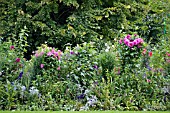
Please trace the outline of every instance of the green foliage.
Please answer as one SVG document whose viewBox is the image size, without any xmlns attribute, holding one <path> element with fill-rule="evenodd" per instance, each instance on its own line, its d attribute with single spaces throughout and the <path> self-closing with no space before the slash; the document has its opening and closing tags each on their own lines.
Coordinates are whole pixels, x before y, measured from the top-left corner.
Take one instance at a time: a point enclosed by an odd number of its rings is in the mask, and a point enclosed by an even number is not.
<svg viewBox="0 0 170 113">
<path fill-rule="evenodd" d="M 53 81 L 54 83 L 58 81 L 62 81 L 67 79 L 84 86 L 88 86 L 88 82 L 90 82 L 90 79 L 94 79 L 95 78 L 94 76 L 96 72 L 94 66 L 97 66 L 97 62 L 95 62 L 95 58 L 92 58 L 97 54 L 95 50 L 94 48 L 93 50 L 93 45 L 89 43 L 88 44 L 84 43 L 83 45 L 79 45 L 72 50 L 70 49 L 72 48 L 66 47 L 68 48 L 64 53 L 59 50 L 57 50 L 54 48 L 47 47 L 46 45 L 42 45 L 42 47 L 37 50 L 32 58 L 33 65 L 32 69 L 33 71 L 32 73 L 33 79 L 37 79 L 35 75 L 40 76 L 44 76 L 41 78 L 40 82 L 45 81 L 48 79 L 49 81 Z"/>
<path fill-rule="evenodd" d="M 68 44 L 64 51 L 59 50 L 55 48 L 49 47 L 47 45 L 43 45 L 37 48 L 38 49 L 31 58 L 31 60 L 26 62 L 23 69 L 18 69 L 17 74 L 12 73 L 11 68 L 5 76 L 7 79 L 1 80 L 0 93 L 1 104 L 0 105 L 2 110 L 64 110 L 168 110 L 169 100 L 169 92 L 168 88 L 169 78 L 168 69 L 156 70 L 161 67 L 166 67 L 167 64 L 160 60 L 162 63 L 160 67 L 157 61 L 154 65 L 154 60 L 157 60 L 163 57 L 168 58 L 168 56 L 160 55 L 156 55 L 159 50 L 152 51 L 153 53 L 148 59 L 148 67 L 142 66 L 142 62 L 135 62 L 134 65 L 141 65 L 138 67 L 133 67 L 133 72 L 131 70 L 132 68 L 125 68 L 124 73 L 117 73 L 117 68 L 119 68 L 118 72 L 123 70 L 117 66 L 120 66 L 121 61 L 117 61 L 122 58 L 117 53 L 119 48 L 112 47 L 107 43 L 105 48 L 99 52 L 98 51 L 95 43 L 92 42 L 88 43 L 84 43 L 73 48 Z M 16 48 L 12 50 L 7 46 L 8 53 L 15 52 Z M 7 47 L 3 45 L 10 45 L 12 45 L 10 41 L 3 44 L 2 48 Z M 141 58 L 140 53 L 137 53 L 137 59 Z M 20 74 L 21 70 L 23 72 L 21 77 Z M 4 67 L 3 71 L 6 72 L 7 71 Z M 164 47 L 168 45 L 164 45 L 159 48 Z M 5 49 L 1 49 L 2 53 Z M 127 63 L 124 67 L 128 67 Z M 22 50 L 18 49 L 19 50 L 16 54 Z M 146 52 L 142 57 L 146 54 L 149 54 Z M 9 55 L 8 58 L 12 58 Z M 20 77 L 18 79 L 15 77 Z M 165 49 L 161 51 L 165 51 Z"/>
<path fill-rule="evenodd" d="M 135 71 L 132 69 L 136 69 L 135 68 L 140 66 L 136 65 L 139 63 L 139 59 L 141 55 L 142 51 L 141 53 L 142 48 L 143 50 L 144 42 L 142 38 L 138 38 L 140 37 L 136 34 L 135 33 L 133 37 L 133 35 L 128 35 L 124 37 L 125 38 L 119 40 L 118 50 L 119 52 L 121 63 L 122 71 L 123 73 L 126 69 L 127 67 L 128 71 Z"/>
<path fill-rule="evenodd" d="M 87 86 L 88 88 L 89 83 L 95 80 L 97 76 L 96 74 L 98 66 L 97 60 L 95 58 L 97 54 L 98 56 L 98 53 L 97 53 L 93 44 L 93 42 L 89 43 L 83 43 L 83 45 L 77 45 L 72 51 L 74 52 L 75 56 L 69 59 L 72 62 L 70 63 L 69 64 L 69 68 L 68 66 L 69 72 L 68 77 L 74 80 L 72 81 L 75 82 L 79 84 L 80 84 L 86 88 Z"/>
<path fill-rule="evenodd" d="M 169 78 L 170 68 L 169 58 L 170 54 L 168 36 L 169 38 L 169 16 L 170 4 L 169 0 L 79 0 L 0 0 L 0 90 L 0 110 L 65 110 L 118 110 L 169 110 L 169 97 L 170 93 L 169 86 L 170 76 Z M 124 34 L 131 34 L 122 39 L 118 37 L 124 37 Z M 134 34 L 139 34 L 140 38 Z M 31 60 L 25 60 L 24 57 Z"/>
<path fill-rule="evenodd" d="M 28 35 L 28 40 L 27 40 L 31 47 L 27 48 L 28 52 L 27 55 L 30 55 L 30 52 L 34 50 L 37 46 L 39 46 L 46 41 L 51 38 L 58 37 L 55 35 L 61 33 L 57 31 L 59 27 L 60 29 L 60 24 L 66 23 L 64 22 L 69 14 L 70 16 L 70 12 L 67 11 L 73 10 L 71 6 L 65 6 L 64 4 L 77 6 L 79 4 L 75 4 L 76 1 L 72 2 L 68 1 L 50 1 L 52 0 L 46 1 L 33 1 L 35 0 L 27 1 L 19 0 L 17 1 L 11 0 L 7 2 L 7 1 L 2 0 L 1 3 L 2 6 L 1 11 L 1 29 L 2 27 L 0 35 L 1 34 L 2 35 L 4 42 L 8 36 L 9 37 L 18 40 L 19 33 L 22 28 L 23 30 L 23 26 L 26 26 L 29 32 Z"/>
<path fill-rule="evenodd" d="M 153 75 L 149 75 L 148 74 L 146 78 L 143 77 L 143 73 L 142 73 L 138 75 L 128 74 L 130 72 L 126 73 L 122 74 L 124 75 L 116 75 L 113 73 L 108 73 L 109 79 L 108 77 L 107 83 L 103 78 L 103 82 L 98 82 L 95 84 L 91 84 L 90 90 L 88 94 L 96 98 L 97 101 L 91 100 L 91 105 L 88 106 L 89 111 L 90 110 L 98 108 L 98 109 L 105 110 L 146 110 L 144 109 L 150 110 L 154 110 L 152 109 L 159 110 L 163 110 L 167 109 L 168 106 L 165 105 L 162 99 L 164 98 L 163 91 L 161 88 L 164 84 L 164 78 L 161 74 Z"/>
<path fill-rule="evenodd" d="M 5 0 L 1 0 L 0 17 L 1 26 L 0 33 L 4 41 L 9 37 L 14 39 L 19 40 L 19 34 L 21 30 L 26 25 L 28 32 L 27 41 L 30 46 L 26 48 L 28 52 L 24 54 L 29 60 L 31 52 L 35 50 L 37 46 L 39 46 L 44 43 L 47 42 L 48 45 L 64 50 L 65 44 L 70 43 L 74 46 L 81 43 L 93 41 L 102 37 L 106 40 L 112 40 L 120 36 L 120 33 L 127 33 L 138 32 L 140 36 L 144 37 L 147 42 L 152 38 L 154 43 L 158 41 L 162 35 L 164 25 L 163 24 L 163 18 L 165 18 L 168 13 L 169 9 L 169 4 L 168 0 L 159 1 L 151 0 L 119 0 L 115 1 L 109 0 L 73 0 L 43 0 L 39 1 L 31 0 L 28 1 L 24 0 L 16 0 L 18 1 L 11 0 L 7 1 Z"/>
<path fill-rule="evenodd" d="M 112 72 L 115 66 L 116 62 L 115 57 L 116 59 L 115 54 L 114 52 L 103 52 L 105 53 L 100 53 L 98 57 L 99 67 L 100 65 L 102 69 L 101 76 L 105 78 L 106 81 L 107 79 L 106 73 L 108 72 L 108 73 Z"/>
<path fill-rule="evenodd" d="M 6 80 L 12 81 L 18 78 L 19 75 L 22 71 L 25 65 L 25 59 L 23 57 L 23 52 L 21 52 L 20 47 L 18 47 L 10 41 L 8 42 L 3 42 L 5 43 L 0 42 L 0 70 L 1 81 L 6 82 Z"/>
</svg>

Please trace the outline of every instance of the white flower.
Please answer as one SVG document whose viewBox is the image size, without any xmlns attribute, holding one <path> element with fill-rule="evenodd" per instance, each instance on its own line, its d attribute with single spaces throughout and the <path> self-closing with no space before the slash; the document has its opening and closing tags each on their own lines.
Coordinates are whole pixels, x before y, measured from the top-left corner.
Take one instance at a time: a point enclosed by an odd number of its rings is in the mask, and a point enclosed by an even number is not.
<svg viewBox="0 0 170 113">
<path fill-rule="evenodd" d="M 97 102 L 97 97 L 95 96 L 90 97 L 92 98 L 87 98 L 87 102 L 86 105 L 91 106 L 95 105 Z"/>
<path fill-rule="evenodd" d="M 83 45 L 86 46 L 87 42 L 84 42 Z"/>
<path fill-rule="evenodd" d="M 29 90 L 31 95 L 38 95 L 39 94 L 39 90 L 34 87 L 31 87 L 30 90 Z"/>
<path fill-rule="evenodd" d="M 21 90 L 24 91 L 26 90 L 26 87 L 25 86 L 21 86 Z"/>
<path fill-rule="evenodd" d="M 106 50 L 105 48 L 105 52 L 109 52 L 109 51 L 108 47 Z"/>
<path fill-rule="evenodd" d="M 86 89 L 84 94 L 88 94 L 90 91 L 91 90 Z"/>
<path fill-rule="evenodd" d="M 95 42 L 90 41 L 90 45 L 92 46 L 96 43 Z"/>
<path fill-rule="evenodd" d="M 24 96 L 24 92 L 26 89 L 26 87 L 25 86 L 21 86 L 21 90 L 20 94 L 23 96 Z"/>
<path fill-rule="evenodd" d="M 85 111 L 89 110 L 89 107 L 85 105 L 85 106 L 80 107 L 80 110 L 78 111 Z"/>
</svg>

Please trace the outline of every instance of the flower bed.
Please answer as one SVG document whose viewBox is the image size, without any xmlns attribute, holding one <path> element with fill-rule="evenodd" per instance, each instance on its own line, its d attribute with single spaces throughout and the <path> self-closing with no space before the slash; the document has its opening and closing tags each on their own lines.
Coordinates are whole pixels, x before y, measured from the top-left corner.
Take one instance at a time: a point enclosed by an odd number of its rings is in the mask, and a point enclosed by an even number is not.
<svg viewBox="0 0 170 113">
<path fill-rule="evenodd" d="M 0 109 L 3 110 L 52 110 L 56 111 L 61 110 L 67 111 L 106 110 L 134 110 L 138 111 L 143 110 L 170 110 L 170 93 L 169 89 L 170 73 L 169 69 L 170 65 L 169 58 L 170 57 L 169 42 L 164 40 L 156 45 L 152 46 L 137 35 L 127 35 L 122 39 L 118 38 L 114 44 L 108 42 L 103 45 L 102 49 L 99 49 L 98 44 L 94 42 L 80 44 L 75 47 L 67 46 L 64 51 L 59 50 L 53 47 L 49 47 L 45 44 L 38 48 L 34 51 L 30 60 L 26 60 L 23 56 L 23 51 L 17 48 L 20 48 L 10 41 L 1 43 L 0 50 L 0 104 Z"/>
</svg>

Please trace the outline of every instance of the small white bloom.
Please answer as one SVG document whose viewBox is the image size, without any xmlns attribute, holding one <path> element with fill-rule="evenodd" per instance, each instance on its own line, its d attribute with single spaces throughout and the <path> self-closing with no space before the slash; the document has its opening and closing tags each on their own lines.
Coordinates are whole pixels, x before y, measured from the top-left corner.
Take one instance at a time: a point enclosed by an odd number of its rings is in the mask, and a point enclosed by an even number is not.
<svg viewBox="0 0 170 113">
<path fill-rule="evenodd" d="M 92 97 L 87 99 L 88 102 L 86 103 L 88 106 L 92 106 L 96 104 L 97 102 L 97 97 L 96 96 L 92 96 Z"/>
<path fill-rule="evenodd" d="M 105 48 L 105 52 L 109 52 L 109 51 L 108 47 L 106 50 Z"/>
<path fill-rule="evenodd" d="M 84 94 L 88 94 L 90 91 L 87 89 L 86 89 Z"/>
<path fill-rule="evenodd" d="M 34 87 L 31 87 L 30 90 L 29 90 L 31 95 L 38 95 L 39 94 L 39 90 Z"/>
<path fill-rule="evenodd" d="M 21 90 L 24 91 L 26 90 L 26 87 L 25 86 L 21 86 Z"/>
<path fill-rule="evenodd" d="M 68 51 L 71 49 L 68 47 L 67 46 L 65 50 Z"/>
<path fill-rule="evenodd" d="M 92 47 L 95 43 L 96 42 L 91 42 L 90 40 L 90 45 L 92 45 Z"/>
<path fill-rule="evenodd" d="M 84 42 L 83 45 L 86 46 L 87 42 Z"/>
</svg>

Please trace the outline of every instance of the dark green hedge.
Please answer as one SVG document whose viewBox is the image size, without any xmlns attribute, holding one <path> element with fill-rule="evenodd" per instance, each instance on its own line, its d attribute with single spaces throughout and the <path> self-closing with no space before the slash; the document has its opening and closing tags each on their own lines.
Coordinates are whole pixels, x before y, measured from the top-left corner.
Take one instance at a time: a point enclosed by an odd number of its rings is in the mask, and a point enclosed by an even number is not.
<svg viewBox="0 0 170 113">
<path fill-rule="evenodd" d="M 147 42 L 151 39 L 154 39 L 153 42 L 157 41 L 163 34 L 163 29 L 164 25 L 163 23 L 163 19 L 169 10 L 170 2 L 169 0 L 105 0 L 7 0 L 0 0 L 0 32 L 1 40 L 5 41 L 8 37 L 15 41 L 19 39 L 19 35 L 22 29 L 25 29 L 26 40 L 29 45 L 25 54 L 28 57 L 35 48 L 43 43 L 47 43 L 49 46 L 53 46 L 62 49 L 65 47 L 65 44 L 70 43 L 74 46 L 79 43 L 86 42 L 93 40 L 102 40 L 100 39 L 109 40 L 114 40 L 115 37 L 119 37 L 123 33 L 130 34 L 136 32 L 144 37 Z"/>
</svg>

